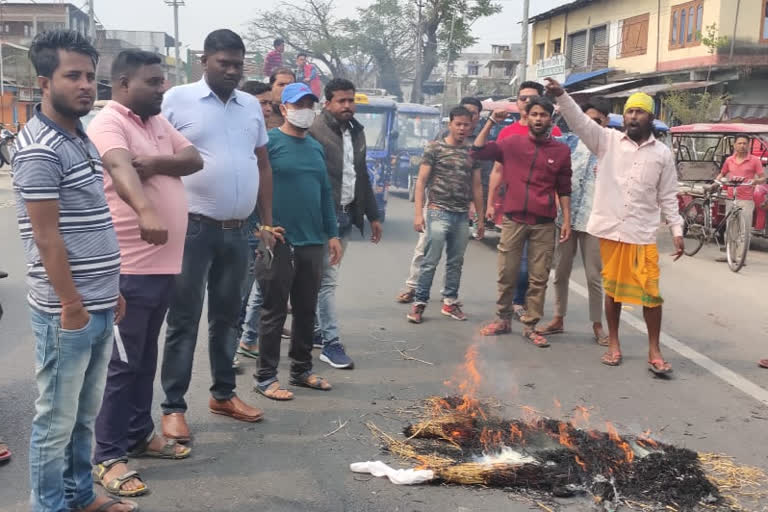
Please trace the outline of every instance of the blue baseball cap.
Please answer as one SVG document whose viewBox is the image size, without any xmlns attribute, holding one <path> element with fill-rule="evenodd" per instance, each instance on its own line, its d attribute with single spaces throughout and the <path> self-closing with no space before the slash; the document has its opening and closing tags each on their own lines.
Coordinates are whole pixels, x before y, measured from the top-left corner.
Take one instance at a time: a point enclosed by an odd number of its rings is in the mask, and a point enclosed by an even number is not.
<svg viewBox="0 0 768 512">
<path fill-rule="evenodd" d="M 284 104 L 288 103 L 292 104 L 296 103 L 306 96 L 310 96 L 315 102 L 319 101 L 318 97 L 313 93 L 309 86 L 303 83 L 291 83 L 284 88 L 281 97 L 281 102 Z"/>
</svg>

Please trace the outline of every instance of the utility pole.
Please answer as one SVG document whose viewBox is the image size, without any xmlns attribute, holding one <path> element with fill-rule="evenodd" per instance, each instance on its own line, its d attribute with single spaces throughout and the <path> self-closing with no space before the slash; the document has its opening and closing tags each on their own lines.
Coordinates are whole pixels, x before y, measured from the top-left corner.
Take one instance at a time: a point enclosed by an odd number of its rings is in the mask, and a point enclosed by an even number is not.
<svg viewBox="0 0 768 512">
<path fill-rule="evenodd" d="M 451 61 L 451 50 L 453 38 L 455 22 L 455 12 L 453 12 L 451 20 L 451 26 L 448 44 L 447 52 L 446 69 L 444 79 L 444 86 L 443 103 L 441 109 L 444 115 L 447 113 L 446 106 L 447 101 L 448 83 L 449 70 Z"/>
<path fill-rule="evenodd" d="M 422 91 L 423 87 L 423 80 L 422 75 L 423 63 L 422 50 L 423 45 L 422 22 L 422 0 L 417 0 L 418 11 L 417 22 L 416 55 L 416 61 L 414 83 L 410 100 L 415 103 L 423 103 L 423 95 Z"/>
<path fill-rule="evenodd" d="M 187 82 L 182 77 L 182 70 L 180 54 L 179 28 L 178 15 L 178 8 L 185 5 L 184 0 L 165 0 L 166 5 L 172 6 L 174 14 L 174 30 L 175 52 L 176 83 L 176 85 Z"/>
<path fill-rule="evenodd" d="M 95 17 L 94 0 L 89 0 L 88 4 L 89 8 L 89 27 L 88 32 L 91 40 L 95 45 L 96 40 Z"/>
<path fill-rule="evenodd" d="M 522 53 L 520 65 L 520 71 L 518 74 L 520 83 L 525 82 L 527 74 L 528 54 L 529 50 L 528 45 L 529 15 L 530 0 L 524 0 L 523 6 L 522 32 L 521 37 Z"/>
</svg>

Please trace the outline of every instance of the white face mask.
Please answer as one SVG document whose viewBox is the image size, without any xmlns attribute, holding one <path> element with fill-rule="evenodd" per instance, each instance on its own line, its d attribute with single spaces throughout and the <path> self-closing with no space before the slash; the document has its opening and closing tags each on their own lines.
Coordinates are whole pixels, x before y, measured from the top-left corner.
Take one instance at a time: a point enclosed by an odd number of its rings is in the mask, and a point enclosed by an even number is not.
<svg viewBox="0 0 768 512">
<path fill-rule="evenodd" d="M 311 126 L 315 118 L 315 111 L 310 108 L 306 108 L 302 109 L 286 109 L 286 118 L 290 124 L 298 128 L 307 129 Z"/>
</svg>

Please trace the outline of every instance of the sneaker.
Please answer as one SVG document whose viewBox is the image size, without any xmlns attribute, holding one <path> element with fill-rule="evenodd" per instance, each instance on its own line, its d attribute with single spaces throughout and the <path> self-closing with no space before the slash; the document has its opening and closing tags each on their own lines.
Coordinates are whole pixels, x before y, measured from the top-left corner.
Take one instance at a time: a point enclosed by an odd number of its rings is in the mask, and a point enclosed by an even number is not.
<svg viewBox="0 0 768 512">
<path fill-rule="evenodd" d="M 235 356 L 232 363 L 232 368 L 236 371 L 234 372 L 239 372 L 241 369 L 241 364 L 239 359 L 236 354 Z"/>
<path fill-rule="evenodd" d="M 426 305 L 424 304 L 414 304 L 411 309 L 410 313 L 406 315 L 409 322 L 418 324 L 422 323 L 423 312 L 424 312 Z"/>
<path fill-rule="evenodd" d="M 291 330 L 288 328 L 284 327 L 281 334 L 281 338 L 284 339 L 290 339 L 291 337 Z"/>
<path fill-rule="evenodd" d="M 322 334 L 320 331 L 315 331 L 313 337 L 313 348 L 323 348 L 324 346 Z"/>
<path fill-rule="evenodd" d="M 441 311 L 442 314 L 451 318 L 461 321 L 465 321 L 467 318 L 463 311 L 461 309 L 461 303 L 456 302 L 452 304 L 443 304 Z"/>
<path fill-rule="evenodd" d="M 342 344 L 337 342 L 338 343 L 332 343 L 324 347 L 319 359 L 338 369 L 353 369 L 354 364 L 350 357 L 346 353 Z"/>
</svg>

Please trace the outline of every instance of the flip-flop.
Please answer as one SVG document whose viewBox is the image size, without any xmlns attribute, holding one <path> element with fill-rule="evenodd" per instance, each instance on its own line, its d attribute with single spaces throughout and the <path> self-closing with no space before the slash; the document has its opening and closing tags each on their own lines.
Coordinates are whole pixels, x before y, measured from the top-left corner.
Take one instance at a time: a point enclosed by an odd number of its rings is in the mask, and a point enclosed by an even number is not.
<svg viewBox="0 0 768 512">
<path fill-rule="evenodd" d="M 648 361 L 649 369 L 653 374 L 660 376 L 670 375 L 673 371 L 669 363 L 662 359 L 655 359 Z"/>
<path fill-rule="evenodd" d="M 594 341 L 599 345 L 605 347 L 609 346 L 609 336 L 607 335 L 601 336 L 603 337 L 594 336 Z"/>
<path fill-rule="evenodd" d="M 623 358 L 620 352 L 613 353 L 609 352 L 605 352 L 601 359 L 601 363 L 607 366 L 617 367 L 621 365 Z"/>
<path fill-rule="evenodd" d="M 758 362 L 758 365 L 763 368 L 768 369 L 768 359 L 763 359 Z"/>
<path fill-rule="evenodd" d="M 115 505 L 120 504 L 126 505 L 132 507 L 131 512 L 139 512 L 139 505 L 135 502 L 129 500 L 119 499 L 111 499 L 101 505 L 96 509 L 91 512 L 108 512 L 111 507 Z M 77 512 L 83 512 L 86 510 L 83 508 L 79 508 L 74 510 Z"/>
<path fill-rule="evenodd" d="M 542 336 L 547 336 L 565 333 L 563 328 L 546 328 L 542 330 L 537 329 L 534 331 L 538 334 Z"/>
<path fill-rule="evenodd" d="M 522 335 L 525 340 L 530 342 L 536 346 L 540 348 L 545 348 L 550 346 L 549 342 L 542 335 L 536 331 L 532 329 L 532 330 L 523 332 Z"/>
<path fill-rule="evenodd" d="M 497 320 L 481 328 L 480 333 L 483 336 L 495 336 L 510 333 L 512 329 L 511 328 L 509 321 L 498 319 Z"/>
<path fill-rule="evenodd" d="M 0 443 L 0 463 L 4 463 L 9 461 L 12 457 L 12 453 L 4 443 Z"/>
<path fill-rule="evenodd" d="M 244 348 L 243 346 L 239 344 L 236 352 L 246 357 L 257 359 L 259 358 L 259 353 L 257 348 L 255 349 Z"/>
</svg>

